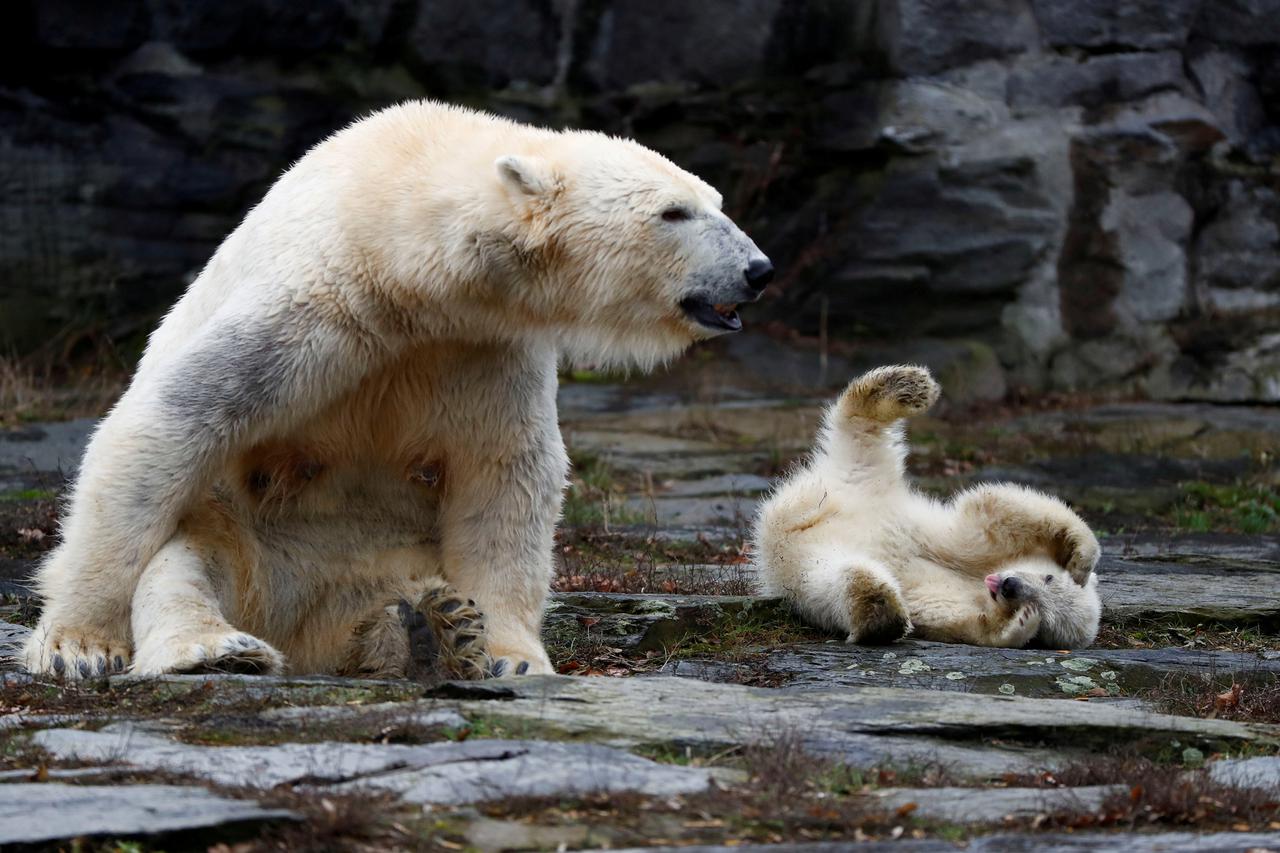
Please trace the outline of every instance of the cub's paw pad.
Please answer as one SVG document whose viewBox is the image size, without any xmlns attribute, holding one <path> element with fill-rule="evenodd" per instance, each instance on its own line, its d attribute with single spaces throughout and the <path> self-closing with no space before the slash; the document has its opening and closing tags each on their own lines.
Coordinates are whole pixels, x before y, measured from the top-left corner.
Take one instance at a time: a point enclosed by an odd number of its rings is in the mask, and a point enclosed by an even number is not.
<svg viewBox="0 0 1280 853">
<path fill-rule="evenodd" d="M 402 623 L 410 633 L 410 677 L 458 680 L 478 680 L 485 677 L 488 659 L 483 615 L 476 609 L 474 601 L 461 597 L 449 585 L 442 585 L 425 593 L 414 608 L 402 601 L 398 607 Z"/>
<path fill-rule="evenodd" d="M 940 387 L 926 368 L 909 365 L 895 365 L 872 370 L 853 382 L 845 395 L 847 413 L 852 416 L 867 417 L 883 421 L 891 421 L 921 413 L 929 409 L 939 398 Z"/>
</svg>

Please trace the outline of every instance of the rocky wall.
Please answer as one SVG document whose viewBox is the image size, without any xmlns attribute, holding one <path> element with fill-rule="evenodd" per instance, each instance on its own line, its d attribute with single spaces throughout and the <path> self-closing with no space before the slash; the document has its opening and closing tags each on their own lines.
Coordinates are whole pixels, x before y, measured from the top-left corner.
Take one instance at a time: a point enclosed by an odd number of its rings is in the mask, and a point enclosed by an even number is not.
<svg viewBox="0 0 1280 853">
<path fill-rule="evenodd" d="M 783 273 L 770 295 L 788 326 L 813 335 L 825 315 L 833 341 L 857 348 L 909 340 L 929 352 L 996 363 L 1008 383 L 1035 389 L 1128 388 L 1162 398 L 1280 402 L 1280 0 L 653 0 L 99 0 L 22 0 L 7 4 L 0 36 L 0 346 L 25 351 L 94 331 L 134 348 L 224 235 L 290 161 L 355 115 L 404 98 L 434 96 L 552 125 L 597 128 L 638 137 L 723 189 L 727 208 L 774 258 Z"/>
</svg>

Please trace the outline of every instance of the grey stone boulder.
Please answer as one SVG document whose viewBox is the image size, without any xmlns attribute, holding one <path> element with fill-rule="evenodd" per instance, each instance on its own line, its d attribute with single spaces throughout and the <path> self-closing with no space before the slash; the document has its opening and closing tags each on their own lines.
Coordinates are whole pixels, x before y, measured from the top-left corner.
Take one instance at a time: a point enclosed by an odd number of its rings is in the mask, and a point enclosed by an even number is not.
<svg viewBox="0 0 1280 853">
<path fill-rule="evenodd" d="M 694 85 L 727 86 L 762 74 L 775 18 L 783 5 L 782 0 L 748 0 L 731 4 L 691 3 L 680 0 L 610 0 L 604 3 L 584 67 L 585 76 L 600 89 L 625 89 L 644 85 L 685 83 Z"/>
<path fill-rule="evenodd" d="M 1196 294 L 1202 304 L 1220 314 L 1240 313 L 1280 307 L 1280 194 L 1270 188 L 1232 179 L 1223 189 L 1221 203 L 1199 231 L 1194 245 Z"/>
<path fill-rule="evenodd" d="M 1259 93 L 1252 80 L 1255 75 L 1252 63 L 1238 50 L 1207 49 L 1193 54 L 1188 61 L 1190 71 L 1207 107 L 1212 111 L 1234 146 L 1252 149 L 1253 136 L 1267 123 L 1266 111 Z"/>
<path fill-rule="evenodd" d="M 962 4 L 941 0 L 877 0 L 876 6 L 878 21 L 877 44 L 892 70 L 903 75 L 931 74 L 982 60 L 1008 56 L 1032 49 L 1037 45 L 1036 23 L 1025 0 L 974 0 Z"/>
<path fill-rule="evenodd" d="M 1056 47 L 1110 48 L 1124 47 L 1145 50 L 1179 47 L 1185 43 L 1203 0 L 1079 0 L 1030 0 L 1042 36 L 1049 45 Z"/>
<path fill-rule="evenodd" d="M 1200 16 L 1196 23 L 1195 32 L 1208 40 L 1222 43 L 1253 46 L 1280 44 L 1280 0 L 1212 0 L 1203 3 Z"/>
<path fill-rule="evenodd" d="M 1037 107 L 1058 108 L 1073 106 L 1096 108 L 1106 103 L 1137 99 L 1162 90 L 1186 90 L 1190 86 L 1183 71 L 1183 57 L 1178 51 L 1169 50 L 1156 52 L 1136 52 L 1093 57 L 1078 61 L 1068 57 L 1037 58 L 1020 63 L 1009 76 L 1007 93 L 1010 106 L 1016 109 Z"/>
<path fill-rule="evenodd" d="M 565 4 L 535 2 L 531 0 L 472 0 L 466 3 L 443 3 L 432 0 L 420 0 L 407 42 L 410 59 L 418 73 L 438 87 L 458 89 L 474 86 L 502 88 L 517 84 L 545 86 L 557 79 L 561 23 L 557 10 Z"/>
<path fill-rule="evenodd" d="M 297 816 L 285 810 L 267 809 L 250 800 L 238 800 L 216 795 L 201 788 L 166 785 L 78 785 L 55 783 L 25 784 L 0 784 L 0 845 L 30 845 L 57 840 L 93 836 L 131 837 L 160 835 L 169 832 L 261 823 L 265 821 L 296 820 Z"/>
</svg>

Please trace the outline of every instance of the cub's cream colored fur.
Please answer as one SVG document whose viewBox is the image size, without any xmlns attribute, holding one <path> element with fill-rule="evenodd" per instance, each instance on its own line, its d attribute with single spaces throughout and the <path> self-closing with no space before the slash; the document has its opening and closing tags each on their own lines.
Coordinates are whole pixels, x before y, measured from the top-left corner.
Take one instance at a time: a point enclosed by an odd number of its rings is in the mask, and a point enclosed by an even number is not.
<svg viewBox="0 0 1280 853">
<path fill-rule="evenodd" d="M 1097 634 L 1101 608 L 1093 570 L 1100 554 L 1097 540 L 1084 522 L 1058 499 L 1025 488 L 1006 484 L 977 486 L 944 503 L 913 490 L 904 477 L 905 445 L 903 419 L 927 410 L 938 397 L 938 387 L 925 368 L 897 366 L 876 369 L 853 381 L 828 410 L 812 458 L 778 487 L 763 507 L 756 522 L 755 541 L 766 593 L 788 597 L 803 616 L 819 626 L 847 633 L 850 642 L 887 643 L 910 633 L 927 640 L 1019 648 L 1031 642 L 1054 648 L 1088 646 Z"/>
<path fill-rule="evenodd" d="M 681 309 L 683 299 L 725 304 L 755 298 L 743 283 L 743 268 L 764 256 L 722 213 L 716 191 L 641 145 L 588 132 L 554 132 L 432 102 L 411 102 L 366 117 L 318 145 L 283 175 L 220 248 L 153 335 L 130 388 L 93 436 L 63 521 L 62 541 L 38 574 L 45 611 L 23 655 L 29 670 L 80 677 L 128 667 L 149 674 L 222 664 L 272 671 L 329 672 L 357 659 L 369 671 L 397 671 L 404 663 L 370 660 L 377 650 L 351 648 L 354 636 L 381 636 L 377 649 L 396 645 L 368 626 L 394 617 L 394 602 L 424 600 L 445 580 L 483 611 L 495 672 L 550 671 L 539 633 L 567 461 L 556 419 L 556 364 L 561 353 L 647 368 L 716 333 Z"/>
</svg>

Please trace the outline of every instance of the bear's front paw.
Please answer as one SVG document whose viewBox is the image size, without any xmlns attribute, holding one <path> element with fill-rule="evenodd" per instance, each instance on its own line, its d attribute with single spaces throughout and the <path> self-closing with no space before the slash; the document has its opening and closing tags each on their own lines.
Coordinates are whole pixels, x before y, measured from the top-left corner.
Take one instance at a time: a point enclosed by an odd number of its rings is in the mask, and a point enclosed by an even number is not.
<svg viewBox="0 0 1280 853">
<path fill-rule="evenodd" d="M 1025 602 L 1015 607 L 990 645 L 1003 648 L 1023 648 L 1033 640 L 1039 631 L 1041 620 L 1040 608 L 1036 602 Z"/>
<path fill-rule="evenodd" d="M 894 365 L 871 370 L 852 382 L 842 396 L 841 403 L 846 416 L 866 418 L 883 422 L 890 422 L 919 414 L 929 409 L 939 397 L 940 388 L 927 368 L 911 365 Z"/>
<path fill-rule="evenodd" d="M 72 680 L 79 680 L 123 673 L 130 663 L 130 646 L 127 638 L 99 628 L 56 622 L 48 617 L 41 619 L 22 651 L 22 666 L 33 675 L 45 675 Z"/>
<path fill-rule="evenodd" d="M 488 675 L 494 678 L 541 674 L 548 674 L 554 671 L 545 653 L 541 648 L 533 649 L 522 649 L 510 647 L 492 647 Z"/>
<path fill-rule="evenodd" d="M 155 643 L 151 648 L 145 640 L 141 645 L 132 671 L 137 675 L 155 676 L 172 673 L 230 673 L 250 675 L 268 675 L 281 673 L 284 669 L 284 656 L 269 644 L 245 632 L 231 630 L 223 632 L 192 636 Z"/>
</svg>

